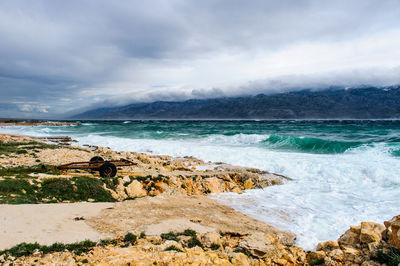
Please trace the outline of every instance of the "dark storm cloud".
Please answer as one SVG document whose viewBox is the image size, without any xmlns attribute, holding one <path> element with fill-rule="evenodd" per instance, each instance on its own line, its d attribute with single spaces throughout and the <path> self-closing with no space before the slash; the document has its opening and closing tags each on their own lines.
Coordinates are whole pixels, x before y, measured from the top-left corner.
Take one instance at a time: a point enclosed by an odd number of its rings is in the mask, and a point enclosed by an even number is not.
<svg viewBox="0 0 400 266">
<path fill-rule="evenodd" d="M 274 82 L 268 79 L 270 69 L 262 70 L 269 56 L 288 47 L 310 43 L 329 43 L 334 44 L 399 29 L 400 5 L 397 1 L 360 0 L 356 1 L 309 1 L 305 0 L 281 1 L 252 1 L 226 0 L 186 1 L 182 0 L 162 1 L 93 1 L 63 1 L 59 0 L 15 1 L 0 1 L 0 103 L 12 112 L 16 110 L 25 113 L 41 115 L 47 112 L 57 115 L 90 104 L 117 104 L 143 100 L 201 98 L 254 92 L 269 86 L 279 91 L 285 86 L 273 86 Z M 231 67 L 243 64 L 244 71 L 260 68 L 256 75 L 250 71 L 225 88 L 220 84 L 236 77 L 241 71 Z M 318 84 L 311 77 L 296 78 L 296 86 L 304 81 L 307 85 Z M 276 76 L 283 78 L 287 75 L 297 75 L 296 70 L 277 71 Z M 345 74 L 346 78 L 356 82 L 365 82 L 362 76 Z M 267 59 L 258 64 L 250 63 L 261 54 Z M 277 60 L 291 61 L 294 56 L 281 56 Z M 337 65 L 338 70 L 346 65 L 342 62 Z M 279 80 L 280 85 L 287 84 L 287 80 Z M 159 88 L 156 84 L 165 84 Z"/>
</svg>

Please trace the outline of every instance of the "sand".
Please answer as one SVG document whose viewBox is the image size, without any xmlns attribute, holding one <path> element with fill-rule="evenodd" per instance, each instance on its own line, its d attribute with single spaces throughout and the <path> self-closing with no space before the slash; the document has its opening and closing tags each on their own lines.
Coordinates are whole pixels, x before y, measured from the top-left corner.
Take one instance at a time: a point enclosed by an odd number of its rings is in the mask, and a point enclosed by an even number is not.
<svg viewBox="0 0 400 266">
<path fill-rule="evenodd" d="M 43 245 L 49 245 L 57 242 L 70 243 L 87 239 L 96 240 L 109 237 L 108 235 L 97 231 L 89 226 L 85 220 L 74 220 L 75 217 L 82 217 L 87 218 L 98 215 L 102 210 L 113 206 L 113 203 L 91 203 L 83 202 L 81 203 L 36 204 L 10 205 L 0 205 L 0 250 L 6 249 L 22 242 L 32 243 L 37 242 Z"/>
</svg>

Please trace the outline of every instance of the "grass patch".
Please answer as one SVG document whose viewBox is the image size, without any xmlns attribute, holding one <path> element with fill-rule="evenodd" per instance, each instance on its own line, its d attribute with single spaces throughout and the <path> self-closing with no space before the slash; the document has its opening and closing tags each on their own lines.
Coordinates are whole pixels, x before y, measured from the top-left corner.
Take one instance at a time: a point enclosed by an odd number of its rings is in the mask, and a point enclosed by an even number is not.
<svg viewBox="0 0 400 266">
<path fill-rule="evenodd" d="M 183 252 L 183 250 L 182 250 L 177 247 L 173 245 L 172 245 L 168 247 L 163 251 L 172 251 Z"/>
<path fill-rule="evenodd" d="M 35 180 L 32 185 L 27 180 L 21 179 L 10 179 L 0 180 L 0 203 L 18 204 L 27 203 L 37 203 L 39 202 L 54 203 L 62 201 L 72 201 L 70 202 L 86 201 L 92 199 L 97 202 L 114 202 L 115 200 L 108 191 L 103 188 L 103 183 L 98 179 L 87 177 L 75 177 L 70 179 L 66 178 L 56 178 L 44 179 L 41 183 Z"/>
<path fill-rule="evenodd" d="M 0 203 L 18 204 L 31 203 L 37 203 L 37 198 L 35 194 L 35 190 L 36 186 L 30 184 L 28 181 L 19 179 L 6 179 L 4 180 L 0 180 Z"/>
<path fill-rule="evenodd" d="M 80 255 L 85 252 L 89 251 L 99 243 L 88 240 L 83 241 L 69 244 L 55 243 L 49 246 L 43 245 L 36 243 L 22 243 L 15 246 L 9 249 L 0 251 L 0 255 L 12 256 L 16 257 L 27 256 L 31 255 L 35 252 L 38 251 L 44 254 L 55 252 L 61 252 L 67 250 L 73 252 L 78 255 Z"/>
<path fill-rule="evenodd" d="M 7 168 L 0 168 L 0 176 L 5 177 L 10 176 L 14 176 L 17 178 L 33 178 L 28 174 L 36 174 L 41 173 L 55 175 L 59 175 L 62 173 L 53 166 L 40 165 L 42 164 L 39 165 L 30 167 L 26 166 L 13 167 Z"/>
<path fill-rule="evenodd" d="M 61 147 L 59 145 L 42 143 L 43 142 L 6 142 L 0 141 L 0 153 L 3 154 L 7 154 L 7 155 L 12 153 L 23 154 L 29 152 L 27 151 L 32 151 L 36 150 L 37 151 L 41 149 L 56 149 Z"/>
</svg>

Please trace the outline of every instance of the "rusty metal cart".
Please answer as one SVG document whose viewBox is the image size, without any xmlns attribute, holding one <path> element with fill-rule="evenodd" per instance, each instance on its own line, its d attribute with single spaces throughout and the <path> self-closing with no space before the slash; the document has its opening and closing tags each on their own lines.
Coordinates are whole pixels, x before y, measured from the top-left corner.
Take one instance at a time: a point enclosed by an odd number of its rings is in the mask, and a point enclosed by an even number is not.
<svg viewBox="0 0 400 266">
<path fill-rule="evenodd" d="M 61 165 L 56 168 L 62 170 L 75 169 L 84 170 L 99 171 L 101 177 L 112 177 L 116 176 L 117 172 L 117 167 L 129 166 L 138 165 L 131 161 L 125 159 L 115 160 L 111 160 L 105 161 L 101 156 L 96 156 L 92 158 L 88 161 L 84 162 L 75 162 Z"/>
</svg>

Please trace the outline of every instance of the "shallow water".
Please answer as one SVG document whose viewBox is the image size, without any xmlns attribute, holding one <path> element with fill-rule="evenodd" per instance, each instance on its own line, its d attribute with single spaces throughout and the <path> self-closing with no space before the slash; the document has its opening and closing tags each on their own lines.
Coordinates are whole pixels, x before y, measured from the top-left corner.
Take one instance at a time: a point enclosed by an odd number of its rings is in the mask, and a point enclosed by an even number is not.
<svg viewBox="0 0 400 266">
<path fill-rule="evenodd" d="M 230 193 L 213 196 L 222 202 L 240 211 L 283 229 L 298 234 L 297 243 L 307 249 L 313 249 L 319 241 L 334 240 L 350 226 L 367 220 L 380 222 L 400 213 L 400 121 L 115 121 L 111 122 L 91 121 L 82 121 L 81 126 L 37 127 L 20 127 L 0 128 L 0 132 L 16 133 L 40 136 L 53 135 L 68 135 L 79 140 L 80 144 L 88 144 L 108 146 L 116 150 L 134 151 L 179 156 L 190 155 L 209 161 L 222 161 L 233 164 L 252 167 L 286 175 L 294 179 L 282 185 L 247 191 L 241 195 Z"/>
</svg>

